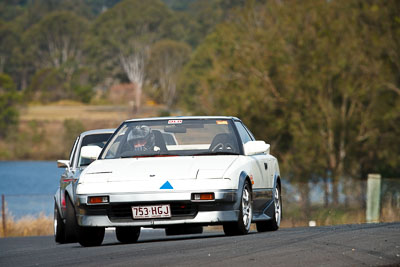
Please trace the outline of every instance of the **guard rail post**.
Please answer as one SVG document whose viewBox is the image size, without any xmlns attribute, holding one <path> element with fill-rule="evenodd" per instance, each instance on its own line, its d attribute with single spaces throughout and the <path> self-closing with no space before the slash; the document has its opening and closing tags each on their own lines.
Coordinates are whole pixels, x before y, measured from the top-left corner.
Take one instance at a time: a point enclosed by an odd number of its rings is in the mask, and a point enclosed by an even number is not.
<svg viewBox="0 0 400 267">
<path fill-rule="evenodd" d="M 4 237 L 7 237 L 6 220 L 5 205 L 5 196 L 6 195 L 2 194 L 2 219 L 3 233 Z"/>
</svg>

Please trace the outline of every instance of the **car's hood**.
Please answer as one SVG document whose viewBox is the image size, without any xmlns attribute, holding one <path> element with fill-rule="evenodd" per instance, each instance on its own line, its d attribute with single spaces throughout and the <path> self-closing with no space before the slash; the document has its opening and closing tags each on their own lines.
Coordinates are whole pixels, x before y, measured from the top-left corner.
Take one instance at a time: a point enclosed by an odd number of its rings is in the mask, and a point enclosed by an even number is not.
<svg viewBox="0 0 400 267">
<path fill-rule="evenodd" d="M 225 172 L 239 156 L 194 156 L 166 157 L 153 157 L 118 159 L 114 159 L 98 160 L 89 165 L 82 174 L 79 183 L 137 181 L 160 179 L 168 179 L 170 180 L 185 179 L 223 178 Z"/>
</svg>

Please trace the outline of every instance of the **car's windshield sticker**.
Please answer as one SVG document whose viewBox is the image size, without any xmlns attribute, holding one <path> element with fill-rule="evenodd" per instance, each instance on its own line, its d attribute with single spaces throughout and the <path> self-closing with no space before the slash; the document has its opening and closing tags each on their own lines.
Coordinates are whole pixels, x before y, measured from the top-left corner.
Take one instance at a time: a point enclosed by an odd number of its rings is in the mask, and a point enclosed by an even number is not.
<svg viewBox="0 0 400 267">
<path fill-rule="evenodd" d="M 228 121 L 224 120 L 217 120 L 216 123 L 218 125 L 227 125 L 228 123 Z"/>
<path fill-rule="evenodd" d="M 160 188 L 161 189 L 173 189 L 172 185 L 168 182 L 170 181 L 166 181 Z"/>
<path fill-rule="evenodd" d="M 168 120 L 168 124 L 182 124 L 182 120 Z"/>
</svg>

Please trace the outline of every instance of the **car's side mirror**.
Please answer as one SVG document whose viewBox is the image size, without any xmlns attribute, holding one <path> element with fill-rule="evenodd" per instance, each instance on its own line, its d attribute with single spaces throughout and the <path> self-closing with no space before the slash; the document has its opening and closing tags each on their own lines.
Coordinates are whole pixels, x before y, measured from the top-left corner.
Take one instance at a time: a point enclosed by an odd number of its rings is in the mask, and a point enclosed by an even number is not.
<svg viewBox="0 0 400 267">
<path fill-rule="evenodd" d="M 70 163 L 69 160 L 57 160 L 57 167 L 60 168 L 68 168 L 70 167 Z"/>
<path fill-rule="evenodd" d="M 98 146 L 92 145 L 94 146 L 83 146 L 81 149 L 81 150 L 80 154 L 82 158 L 90 159 L 95 160 L 97 159 L 101 152 L 102 148 L 101 148 Z"/>
<path fill-rule="evenodd" d="M 245 155 L 254 155 L 264 153 L 269 154 L 270 150 L 270 145 L 265 143 L 264 141 L 250 141 L 244 144 L 244 151 Z"/>
</svg>

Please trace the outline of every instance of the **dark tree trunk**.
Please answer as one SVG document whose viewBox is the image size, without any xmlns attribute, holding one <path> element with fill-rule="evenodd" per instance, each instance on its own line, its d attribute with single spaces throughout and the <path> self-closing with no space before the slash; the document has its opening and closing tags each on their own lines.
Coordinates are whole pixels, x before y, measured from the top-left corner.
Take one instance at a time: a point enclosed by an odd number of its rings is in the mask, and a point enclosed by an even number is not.
<svg viewBox="0 0 400 267">
<path fill-rule="evenodd" d="M 326 209 L 329 205 L 329 182 L 328 178 L 325 177 L 323 180 L 324 184 L 324 206 Z"/>
<path fill-rule="evenodd" d="M 309 220 L 310 218 L 311 213 L 310 208 L 310 202 L 309 195 L 310 191 L 309 186 L 307 182 L 305 182 L 299 184 L 299 189 L 301 198 L 300 202 L 302 211 L 303 211 L 303 215 L 304 219 Z"/>
<path fill-rule="evenodd" d="M 338 180 L 335 176 L 332 183 L 332 202 L 335 207 L 337 207 L 339 204 L 339 188 L 338 190 L 339 184 Z"/>
</svg>

